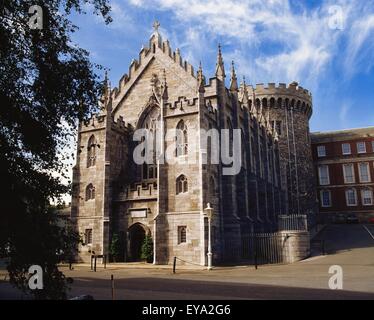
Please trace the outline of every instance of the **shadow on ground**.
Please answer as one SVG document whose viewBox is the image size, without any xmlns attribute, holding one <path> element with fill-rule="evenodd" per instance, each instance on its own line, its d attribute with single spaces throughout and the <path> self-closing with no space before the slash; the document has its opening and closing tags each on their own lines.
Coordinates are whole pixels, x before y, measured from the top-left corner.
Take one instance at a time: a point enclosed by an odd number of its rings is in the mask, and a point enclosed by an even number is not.
<svg viewBox="0 0 374 320">
<path fill-rule="evenodd" d="M 267 285 L 213 282 L 173 279 L 145 278 L 133 278 L 129 279 L 120 279 L 115 282 L 116 299 L 139 299 L 139 295 L 145 300 L 169 299 L 174 300 L 203 299 L 231 300 L 240 299 L 292 300 L 346 300 L 350 299 L 359 300 L 374 300 L 374 293 L 370 293 L 323 289 L 318 289 L 287 287 Z M 87 294 L 93 295 L 95 299 L 110 299 L 110 284 L 108 280 L 94 279 L 94 288 L 92 279 L 86 278 L 80 278 L 75 280 L 72 294 L 76 295 Z"/>
</svg>

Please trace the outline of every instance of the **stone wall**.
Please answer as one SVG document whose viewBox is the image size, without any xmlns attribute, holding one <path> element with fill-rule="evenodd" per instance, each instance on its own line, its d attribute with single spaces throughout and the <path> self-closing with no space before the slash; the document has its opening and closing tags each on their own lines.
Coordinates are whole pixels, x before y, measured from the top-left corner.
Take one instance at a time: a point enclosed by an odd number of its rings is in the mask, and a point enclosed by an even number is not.
<svg viewBox="0 0 374 320">
<path fill-rule="evenodd" d="M 305 231 L 306 232 L 298 231 L 280 231 L 279 233 L 283 241 L 282 249 L 283 263 L 293 263 L 302 260 L 306 258 L 310 255 L 310 236 L 309 232 Z"/>
</svg>

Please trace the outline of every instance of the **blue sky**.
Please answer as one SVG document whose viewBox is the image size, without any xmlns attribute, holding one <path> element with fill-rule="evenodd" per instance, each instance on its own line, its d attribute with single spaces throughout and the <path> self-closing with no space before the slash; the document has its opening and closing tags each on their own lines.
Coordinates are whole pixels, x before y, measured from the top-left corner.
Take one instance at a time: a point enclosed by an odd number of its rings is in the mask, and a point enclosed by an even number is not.
<svg viewBox="0 0 374 320">
<path fill-rule="evenodd" d="M 191 0 L 111 0 L 113 23 L 107 26 L 100 17 L 94 17 L 87 8 L 88 15 L 73 16 L 73 21 L 80 29 L 73 37 L 73 41 L 90 52 L 92 61 L 110 69 L 110 79 L 114 88 L 122 75 L 128 72 L 128 67 L 133 58 L 137 59 L 141 47 L 147 45 L 151 34 L 153 21 L 157 19 L 161 24 L 160 31 L 164 38 L 169 40 L 173 49 L 180 48 L 183 57 L 196 67 L 201 59 L 203 65 L 204 73 L 207 77 L 212 77 L 214 73 L 218 42 L 221 43 L 227 71 L 232 60 L 236 62 L 237 73 L 240 78 L 245 75 L 247 83 L 254 84 L 258 83 L 279 82 L 289 83 L 295 80 L 313 93 L 314 113 L 311 122 L 311 131 L 334 130 L 374 125 L 374 1 L 350 0 L 303 1 L 297 0 L 250 0 L 246 1 L 226 0 L 207 0 L 203 1 Z"/>
</svg>

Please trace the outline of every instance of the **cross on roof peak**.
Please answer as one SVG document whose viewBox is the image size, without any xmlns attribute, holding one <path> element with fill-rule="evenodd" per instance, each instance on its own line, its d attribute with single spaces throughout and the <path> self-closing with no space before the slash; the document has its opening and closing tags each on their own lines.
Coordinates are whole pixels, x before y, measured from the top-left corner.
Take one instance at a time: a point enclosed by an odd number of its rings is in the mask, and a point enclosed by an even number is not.
<svg viewBox="0 0 374 320">
<path fill-rule="evenodd" d="M 154 31 L 157 32 L 158 32 L 160 25 L 159 21 L 155 20 L 153 24 Z"/>
</svg>

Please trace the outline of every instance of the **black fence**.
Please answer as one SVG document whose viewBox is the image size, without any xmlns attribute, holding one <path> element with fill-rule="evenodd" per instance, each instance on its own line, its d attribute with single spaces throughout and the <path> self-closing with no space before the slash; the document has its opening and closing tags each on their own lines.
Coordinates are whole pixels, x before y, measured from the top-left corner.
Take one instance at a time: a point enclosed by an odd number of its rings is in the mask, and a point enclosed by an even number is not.
<svg viewBox="0 0 374 320">
<path fill-rule="evenodd" d="M 308 230 L 307 219 L 307 215 L 279 215 L 278 218 L 278 225 L 279 231 L 306 231 Z"/>
<path fill-rule="evenodd" d="M 278 264 L 283 263 L 283 250 L 282 250 L 284 243 L 286 237 L 278 233 L 252 233 L 252 234 L 242 237 L 240 259 L 254 265 L 271 264 Z M 230 252 L 235 251 L 230 246 L 225 249 Z"/>
<path fill-rule="evenodd" d="M 253 252 L 252 252 L 254 264 L 258 265 L 259 264 L 276 264 L 283 263 L 283 259 L 282 248 L 285 237 L 277 233 L 260 233 L 251 235 L 251 241 L 253 244 Z"/>
</svg>

